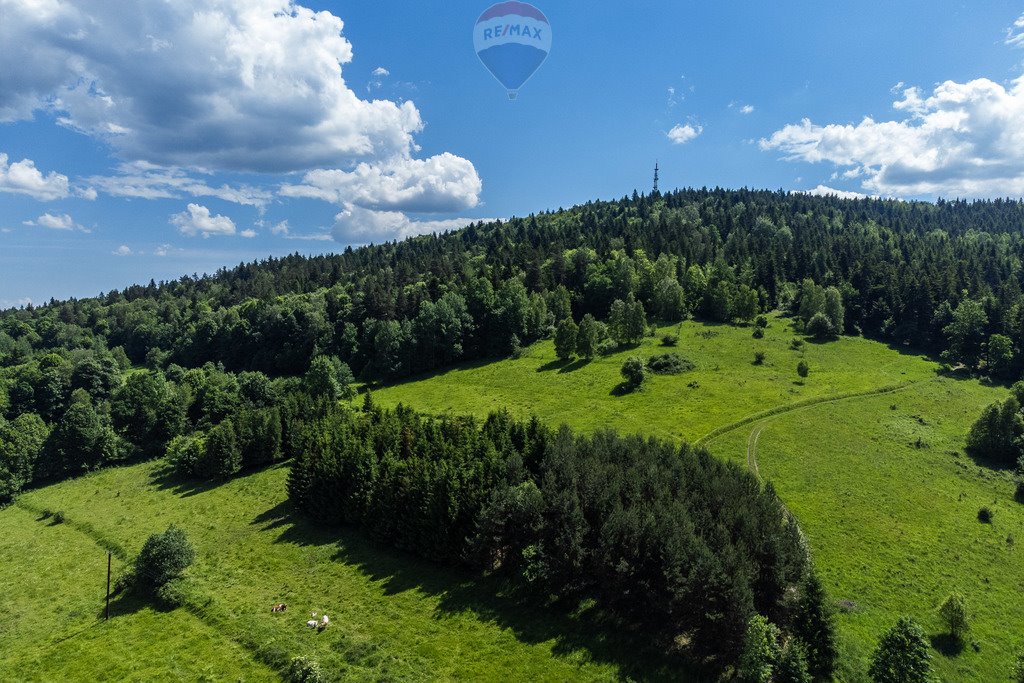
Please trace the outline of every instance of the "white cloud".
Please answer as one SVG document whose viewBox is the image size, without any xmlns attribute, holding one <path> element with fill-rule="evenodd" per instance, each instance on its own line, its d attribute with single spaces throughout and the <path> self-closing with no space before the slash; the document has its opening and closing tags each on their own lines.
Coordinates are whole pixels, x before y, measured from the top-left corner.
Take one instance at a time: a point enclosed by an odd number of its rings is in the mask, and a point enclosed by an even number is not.
<svg viewBox="0 0 1024 683">
<path fill-rule="evenodd" d="M 0 120 L 28 119 L 39 109 L 54 111 L 63 124 L 108 141 L 123 157 L 165 165 L 257 171 L 291 171 L 339 165 L 339 159 L 356 162 L 409 156 L 416 149 L 413 137 L 424 125 L 414 103 L 360 99 L 345 83 L 341 68 L 353 59 L 352 44 L 342 35 L 343 21 L 329 12 L 317 12 L 287 0 L 167 0 L 163 2 L 91 0 L 4 0 L 4 20 L 0 25 L 0 73 L 7 75 L 0 96 Z"/>
<path fill-rule="evenodd" d="M 235 223 L 228 217 L 221 215 L 211 215 L 209 209 L 204 206 L 190 203 L 187 207 L 187 212 L 183 212 L 173 215 L 170 220 L 171 224 L 176 226 L 182 234 L 190 236 L 201 235 L 205 238 L 215 235 L 223 236 L 234 235 L 236 231 Z"/>
<path fill-rule="evenodd" d="M 379 242 L 406 238 L 411 236 L 456 230 L 478 220 L 491 220 L 461 218 L 442 220 L 416 221 L 411 219 L 403 213 L 394 211 L 378 211 L 370 210 L 353 205 L 347 205 L 344 210 L 336 215 L 332 233 L 335 240 L 344 243 L 352 243 Z"/>
<path fill-rule="evenodd" d="M 171 252 L 176 250 L 169 244 L 163 244 L 154 249 L 154 254 L 159 257 L 163 257 L 167 256 Z"/>
<path fill-rule="evenodd" d="M 684 144 L 694 139 L 700 135 L 703 130 L 703 126 L 696 126 L 688 123 L 686 124 L 677 124 L 666 134 L 674 144 Z"/>
<path fill-rule="evenodd" d="M 71 216 L 67 214 L 55 215 L 49 213 L 45 213 L 34 220 L 25 220 L 24 224 L 30 226 L 37 226 L 57 230 L 72 230 L 79 227 L 75 222 Z"/>
<path fill-rule="evenodd" d="M 747 104 L 740 107 L 740 112 L 743 114 L 749 114 L 755 111 L 754 106 Z"/>
<path fill-rule="evenodd" d="M 45 175 L 37 169 L 34 162 L 28 158 L 12 163 L 8 163 L 8 155 L 0 152 L 0 192 L 18 193 L 30 196 L 41 201 L 49 201 L 68 197 L 70 193 L 68 177 L 52 171 Z"/>
<path fill-rule="evenodd" d="M 867 198 L 869 195 L 853 191 L 848 191 L 837 189 L 821 184 L 811 189 L 800 191 L 804 194 L 819 196 L 835 196 L 844 199 L 858 199 Z"/>
<path fill-rule="evenodd" d="M 270 228 L 271 234 L 276 235 L 289 235 L 289 223 L 287 219 L 276 224 Z"/>
<path fill-rule="evenodd" d="M 967 197 L 1024 196 L 1024 76 L 1007 86 L 982 78 L 963 83 L 947 81 L 936 86 L 929 96 L 914 87 L 905 88 L 893 107 L 906 115 L 898 120 L 877 121 L 867 116 L 857 124 L 814 124 L 808 119 L 784 127 L 760 142 L 761 149 L 781 151 L 787 160 L 833 163 L 844 178 L 861 178 L 861 188 L 873 194 L 903 196 L 937 195 Z"/>
<path fill-rule="evenodd" d="M 215 187 L 193 177 L 181 168 L 174 167 L 166 168 L 143 162 L 132 162 L 119 165 L 115 176 L 92 176 L 87 181 L 111 196 L 144 199 L 180 198 L 186 195 L 197 197 L 214 197 L 225 201 L 262 208 L 272 199 L 273 195 L 270 191 L 247 185 L 233 187 L 225 184 Z"/>
<path fill-rule="evenodd" d="M 111 253 L 114 255 L 119 256 L 129 256 L 133 254 L 133 251 L 126 245 L 121 245 Z"/>
<path fill-rule="evenodd" d="M 483 185 L 472 163 L 448 152 L 425 159 L 396 159 L 381 165 L 359 164 L 353 171 L 333 170 L 317 170 L 307 173 L 299 185 L 283 185 L 280 190 L 281 196 L 314 198 L 339 204 L 354 204 L 365 208 L 422 212 L 452 212 L 476 206 Z"/>
<path fill-rule="evenodd" d="M 1012 46 L 1017 47 L 1024 45 L 1024 14 L 1015 20 L 1011 27 L 1007 29 L 1006 34 L 1005 43 Z"/>
<path fill-rule="evenodd" d="M 257 233 L 254 229 L 247 229 L 240 232 L 239 235 L 244 238 L 250 239 L 256 237 Z"/>
</svg>

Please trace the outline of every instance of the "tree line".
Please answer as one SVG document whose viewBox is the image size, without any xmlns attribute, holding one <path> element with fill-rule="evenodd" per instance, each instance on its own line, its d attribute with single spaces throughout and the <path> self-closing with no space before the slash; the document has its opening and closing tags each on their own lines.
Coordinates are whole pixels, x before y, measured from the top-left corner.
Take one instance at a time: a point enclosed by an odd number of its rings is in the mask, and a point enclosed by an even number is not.
<svg viewBox="0 0 1024 683">
<path fill-rule="evenodd" d="M 633 624 L 666 651 L 674 651 L 684 638 L 696 654 L 720 669 L 736 666 L 746 641 L 746 624 L 757 614 L 804 645 L 809 669 L 818 680 L 827 680 L 837 659 L 834 617 L 811 565 L 801 532 L 774 492 L 737 465 L 717 460 L 703 450 L 603 430 L 588 436 L 511 418 L 507 412 L 492 413 L 480 424 L 471 418 L 427 417 L 409 409 L 380 410 L 368 399 L 361 410 L 329 403 L 291 428 L 288 449 L 294 459 L 288 481 L 289 498 L 302 510 L 321 522 L 358 528 L 379 541 L 440 562 L 468 565 L 519 580 L 546 594 L 573 601 L 591 600 L 621 623 Z"/>
</svg>

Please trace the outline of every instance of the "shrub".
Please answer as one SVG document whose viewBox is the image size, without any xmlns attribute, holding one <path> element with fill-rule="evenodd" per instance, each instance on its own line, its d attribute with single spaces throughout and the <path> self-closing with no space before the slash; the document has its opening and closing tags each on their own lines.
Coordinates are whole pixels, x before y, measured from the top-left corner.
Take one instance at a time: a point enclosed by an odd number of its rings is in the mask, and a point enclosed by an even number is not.
<svg viewBox="0 0 1024 683">
<path fill-rule="evenodd" d="M 666 334 L 661 337 L 661 346 L 672 347 L 677 346 L 679 339 L 678 335 L 672 334 Z"/>
<path fill-rule="evenodd" d="M 775 674 L 772 680 L 776 683 L 810 683 L 814 680 L 808 670 L 807 649 L 803 642 L 797 638 L 792 638 L 782 652 L 775 670 Z"/>
<path fill-rule="evenodd" d="M 957 591 L 948 596 L 942 605 L 939 610 L 939 614 L 948 629 L 950 635 L 960 640 L 969 628 L 969 620 L 967 612 L 966 601 L 963 595 Z"/>
<path fill-rule="evenodd" d="M 1011 670 L 1011 680 L 1015 683 L 1024 683 L 1024 648 L 1021 648 L 1019 652 L 1017 653 L 1014 664 Z"/>
<path fill-rule="evenodd" d="M 45 520 L 51 518 L 53 515 L 53 511 L 48 508 L 44 508 L 41 514 L 41 518 Z"/>
<path fill-rule="evenodd" d="M 768 318 L 764 315 L 758 315 L 755 320 L 755 327 L 766 328 L 768 325 Z"/>
<path fill-rule="evenodd" d="M 647 360 L 647 366 L 648 370 L 655 374 L 670 375 L 679 374 L 694 368 L 694 363 L 674 352 L 672 352 L 653 356 Z"/>
<path fill-rule="evenodd" d="M 983 523 L 990 524 L 992 521 L 994 514 L 993 510 L 987 506 L 982 506 L 978 511 L 977 516 L 978 520 Z"/>
<path fill-rule="evenodd" d="M 808 322 L 806 328 L 806 333 L 819 340 L 823 340 L 830 339 L 836 336 L 836 330 L 831 320 L 824 313 L 818 312 Z"/>
<path fill-rule="evenodd" d="M 160 587 L 181 575 L 195 560 L 195 552 L 184 532 L 172 524 L 165 532 L 153 534 L 148 538 L 134 563 L 135 587 L 143 592 L 156 593 Z"/>
<path fill-rule="evenodd" d="M 761 365 L 765 362 L 766 355 L 764 351 L 754 351 L 754 358 L 753 365 Z"/>
<path fill-rule="evenodd" d="M 806 378 L 809 374 L 809 367 L 805 360 L 800 360 L 797 366 L 797 371 L 798 375 L 802 378 Z"/>
<path fill-rule="evenodd" d="M 65 520 L 65 515 L 63 511 L 58 511 L 53 514 L 53 524 L 62 524 Z"/>
<path fill-rule="evenodd" d="M 804 345 L 804 341 L 800 339 L 795 338 L 791 340 L 789 349 L 794 350 L 801 350 Z"/>
<path fill-rule="evenodd" d="M 872 657 L 869 674 L 875 683 L 927 683 L 932 680 L 931 659 L 928 642 L 920 626 L 909 617 L 902 617 L 892 628 L 883 635 Z"/>
<path fill-rule="evenodd" d="M 621 373 L 625 381 L 627 387 L 633 389 L 638 388 L 643 382 L 646 376 L 646 373 L 643 361 L 639 358 L 635 357 L 630 357 L 624 363 L 621 369 Z"/>
<path fill-rule="evenodd" d="M 288 671 L 288 680 L 292 683 L 325 683 L 327 679 L 319 665 L 315 660 L 307 657 L 296 657 L 291 660 Z"/>
<path fill-rule="evenodd" d="M 619 350 L 619 346 L 613 339 L 605 339 L 600 342 L 597 347 L 597 352 L 601 355 L 609 355 Z"/>
<path fill-rule="evenodd" d="M 762 339 L 764 336 L 764 328 L 760 327 L 755 327 L 751 336 L 755 339 Z"/>
<path fill-rule="evenodd" d="M 186 601 L 186 597 L 185 582 L 180 578 L 176 578 L 168 581 L 156 589 L 156 596 L 159 603 L 164 607 L 168 609 L 174 609 L 184 605 Z"/>
<path fill-rule="evenodd" d="M 759 614 L 755 614 L 748 623 L 743 645 L 738 664 L 739 674 L 739 680 L 749 683 L 769 683 L 772 679 L 772 673 L 780 654 L 778 642 L 780 637 L 779 629 Z"/>
</svg>

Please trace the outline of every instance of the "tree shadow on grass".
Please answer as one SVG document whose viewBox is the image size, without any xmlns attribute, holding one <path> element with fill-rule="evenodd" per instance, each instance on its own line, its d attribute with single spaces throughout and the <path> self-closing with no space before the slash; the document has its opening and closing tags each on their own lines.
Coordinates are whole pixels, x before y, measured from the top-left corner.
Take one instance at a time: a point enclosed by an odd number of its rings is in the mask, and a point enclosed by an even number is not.
<svg viewBox="0 0 1024 683">
<path fill-rule="evenodd" d="M 225 482 L 220 480 L 206 481 L 190 479 L 178 474 L 171 465 L 162 465 L 153 470 L 150 476 L 150 483 L 161 490 L 170 490 L 176 495 L 183 497 L 188 497 L 202 493 L 218 487 Z"/>
<path fill-rule="evenodd" d="M 558 371 L 561 374 L 573 372 L 587 365 L 591 362 L 590 359 L 578 358 L 560 368 Z"/>
<path fill-rule="evenodd" d="M 556 358 L 540 366 L 536 369 L 536 372 L 544 372 L 561 369 L 571 364 L 571 360 L 560 359 Z"/>
<path fill-rule="evenodd" d="M 963 639 L 947 633 L 943 634 L 937 634 L 930 636 L 930 642 L 932 647 L 942 655 L 949 658 L 955 657 L 960 655 L 964 649 L 964 643 Z"/>
<path fill-rule="evenodd" d="M 477 620 L 510 630 L 520 642 L 531 645 L 554 641 L 553 652 L 560 657 L 582 653 L 586 660 L 618 666 L 620 679 L 655 681 L 706 680 L 709 676 L 682 653 L 668 653 L 651 643 L 651 638 L 633 625 L 623 624 L 595 608 L 579 609 L 579 605 L 549 600 L 517 582 L 494 576 L 485 576 L 465 568 L 440 565 L 393 549 L 382 548 L 355 530 L 324 527 L 291 512 L 281 503 L 256 517 L 252 523 L 282 529 L 275 542 L 311 546 L 335 546 L 333 560 L 354 567 L 380 586 L 387 596 L 416 590 L 439 599 L 433 616 L 439 620 L 470 611 Z"/>
</svg>

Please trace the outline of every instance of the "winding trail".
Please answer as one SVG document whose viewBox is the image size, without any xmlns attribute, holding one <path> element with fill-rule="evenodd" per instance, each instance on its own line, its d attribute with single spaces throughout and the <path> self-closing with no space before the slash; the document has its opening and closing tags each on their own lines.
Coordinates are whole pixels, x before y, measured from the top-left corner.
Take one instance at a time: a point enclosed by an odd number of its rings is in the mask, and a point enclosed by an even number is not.
<svg viewBox="0 0 1024 683">
<path fill-rule="evenodd" d="M 869 390 L 821 396 L 808 399 L 754 413 L 729 424 L 718 427 L 694 442 L 697 447 L 703 446 L 723 435 L 750 424 L 755 424 L 747 439 L 746 461 L 748 469 L 760 480 L 759 468 L 757 460 L 757 449 L 762 431 L 767 426 L 770 419 L 793 412 L 829 403 L 899 392 L 912 387 L 936 381 L 935 378 L 926 380 L 910 381 Z"/>
</svg>

